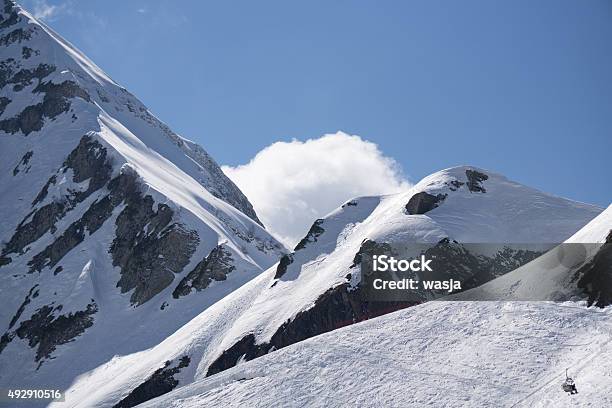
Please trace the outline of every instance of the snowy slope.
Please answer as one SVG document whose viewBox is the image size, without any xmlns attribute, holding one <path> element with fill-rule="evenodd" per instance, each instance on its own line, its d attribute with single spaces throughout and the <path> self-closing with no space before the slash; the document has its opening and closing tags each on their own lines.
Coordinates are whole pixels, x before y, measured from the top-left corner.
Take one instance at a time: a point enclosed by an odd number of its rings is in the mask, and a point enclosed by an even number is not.
<svg viewBox="0 0 612 408">
<path fill-rule="evenodd" d="M 459 299 L 498 300 L 514 300 L 529 301 L 546 300 L 563 301 L 587 292 L 593 294 L 593 302 L 606 306 L 612 303 L 612 270 L 605 274 L 605 268 L 612 269 L 612 258 L 610 254 L 612 247 L 612 205 L 565 242 L 538 258 L 507 274 L 469 291 L 454 296 Z"/>
<path fill-rule="evenodd" d="M 175 134 L 130 93 L 115 83 L 73 46 L 11 1 L 0 1 L 0 212 L 0 298 L 0 388 L 44 386 L 66 388 L 80 375 L 112 359 L 116 355 L 128 355 L 154 346 L 211 305 L 273 265 L 286 250 L 262 227 L 249 201 L 201 147 Z"/>
<path fill-rule="evenodd" d="M 460 301 L 427 303 L 318 336 L 229 369 L 210 378 L 203 379 L 143 405 L 147 407 L 246 406 L 453 406 L 476 407 L 489 406 L 512 407 L 602 407 L 612 405 L 612 308 L 586 307 L 585 301 L 571 302 L 512 302 L 494 301 L 472 302 Z M 550 272 L 546 255 L 479 288 L 454 296 L 460 299 L 485 287 L 508 289 L 518 285 L 522 291 L 532 286 L 565 290 L 569 284 Z M 568 240 L 572 243 L 608 242 L 608 252 L 612 243 L 612 206 Z M 566 367 L 576 382 L 579 394 L 570 396 L 561 389 Z M 541 283 L 525 282 L 526 270 Z M 610 276 L 611 263 L 609 258 L 602 276 Z M 584 262 L 589 265 L 594 254 L 589 254 Z"/>
<path fill-rule="evenodd" d="M 145 387 L 154 388 L 156 372 L 163 371 L 167 360 L 172 364 L 187 356 L 194 364 L 174 377 L 181 386 L 204 378 L 235 365 L 324 332 L 406 306 L 400 305 L 365 303 L 359 299 L 359 263 L 354 260 L 366 242 L 436 242 L 447 237 L 467 242 L 536 242 L 551 243 L 564 241 L 601 212 L 599 208 L 551 196 L 510 181 L 504 177 L 485 170 L 463 166 L 441 171 L 426 178 L 409 191 L 391 196 L 359 198 L 348 202 L 322 220 L 317 220 L 303 241 L 299 243 L 292 254 L 284 257 L 279 263 L 211 307 L 152 349 L 128 356 L 120 357 L 79 378 L 67 392 L 68 406 L 111 406 L 121 399 L 136 398 L 136 391 Z M 432 209 L 430 204 L 414 204 L 413 197 L 426 197 L 422 192 L 434 197 L 447 195 Z M 487 176 L 486 180 L 469 185 L 471 171 Z"/>
<path fill-rule="evenodd" d="M 315 337 L 199 381 L 141 405 L 145 407 L 171 407 L 192 408 L 206 406 L 249 407 L 324 407 L 603 407 L 612 405 L 612 315 L 610 309 L 589 309 L 573 304 L 514 302 L 430 302 Z M 560 387 L 565 375 L 565 367 L 576 380 L 579 394 L 570 398 Z"/>
</svg>

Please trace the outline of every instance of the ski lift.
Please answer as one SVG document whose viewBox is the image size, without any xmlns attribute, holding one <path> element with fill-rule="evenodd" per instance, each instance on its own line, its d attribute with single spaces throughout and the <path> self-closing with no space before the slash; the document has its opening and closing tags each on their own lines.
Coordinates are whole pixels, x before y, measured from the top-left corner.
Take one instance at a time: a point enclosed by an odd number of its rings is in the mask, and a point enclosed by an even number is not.
<svg viewBox="0 0 612 408">
<path fill-rule="evenodd" d="M 565 380 L 562 385 L 563 390 L 566 392 L 570 393 L 570 395 L 576 394 L 578 393 L 574 380 L 570 377 L 569 377 L 567 373 L 568 369 L 566 367 L 566 376 Z"/>
</svg>

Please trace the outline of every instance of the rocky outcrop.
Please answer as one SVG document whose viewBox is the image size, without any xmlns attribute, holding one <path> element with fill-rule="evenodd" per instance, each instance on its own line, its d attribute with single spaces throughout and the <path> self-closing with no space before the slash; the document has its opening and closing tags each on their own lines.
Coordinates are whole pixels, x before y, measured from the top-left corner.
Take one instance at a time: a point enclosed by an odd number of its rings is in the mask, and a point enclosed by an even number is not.
<svg viewBox="0 0 612 408">
<path fill-rule="evenodd" d="M 317 219 L 313 224 L 304 238 L 298 243 L 294 249 L 294 252 L 305 248 L 308 243 L 316 242 L 318 237 L 326 231 L 321 227 L 324 221 L 323 219 Z"/>
<path fill-rule="evenodd" d="M 347 276 L 345 283 L 330 289 L 321 295 L 315 302 L 313 307 L 297 314 L 293 319 L 286 322 L 276 331 L 268 343 L 257 344 L 253 334 L 246 335 L 219 356 L 209 367 L 206 375 L 210 376 L 232 367 L 242 360 L 250 360 L 264 355 L 271 351 L 279 349 L 314 336 L 374 317 L 414 305 L 414 302 L 365 302 L 359 287 L 355 289 L 350 286 L 350 276 Z"/>
<path fill-rule="evenodd" d="M 26 306 L 30 303 L 32 298 L 36 298 L 38 296 L 39 292 L 40 291 L 36 288 L 40 285 L 36 284 L 31 288 L 29 292 L 26 296 L 23 302 L 18 309 L 16 313 L 11 320 L 9 324 L 9 329 L 11 329 L 19 319 L 24 311 Z"/>
<path fill-rule="evenodd" d="M 195 268 L 184 277 L 179 283 L 173 292 L 173 297 L 177 298 L 188 295 L 194 289 L 198 291 L 204 290 L 213 280 L 218 281 L 222 281 L 227 279 L 227 275 L 235 269 L 232 256 L 229 250 L 223 245 L 218 245 L 210 252 L 208 256 L 198 263 Z"/>
<path fill-rule="evenodd" d="M 184 368 L 188 367 L 190 363 L 190 359 L 186 354 L 176 362 L 170 361 L 166 361 L 163 367 L 155 371 L 148 379 L 133 390 L 125 397 L 112 407 L 115 408 L 130 408 L 149 400 L 169 392 L 175 388 L 180 382 L 173 377 Z"/>
<path fill-rule="evenodd" d="M 447 194 L 443 194 L 433 195 L 426 192 L 420 192 L 413 195 L 405 206 L 405 208 L 409 215 L 424 214 L 429 211 L 439 206 L 442 201 L 447 197 Z"/>
<path fill-rule="evenodd" d="M 31 85 L 35 79 L 37 84 L 40 84 L 41 80 L 55 71 L 57 67 L 47 64 L 40 64 L 35 68 L 16 70 L 18 66 L 15 60 L 11 58 L 0 62 L 0 87 L 3 87 L 9 84 L 13 84 L 13 91 L 18 92 L 27 86 Z"/>
<path fill-rule="evenodd" d="M 73 81 L 65 81 L 59 84 L 51 82 L 41 83 L 33 90 L 33 93 L 44 93 L 43 101 L 37 104 L 28 106 L 21 112 L 14 117 L 0 121 L 0 130 L 13 134 L 20 131 L 26 136 L 35 131 L 39 131 L 42 127 L 46 118 L 52 119 L 62 113 L 68 112 L 71 105 L 70 99 L 77 97 L 89 102 L 90 98 L 86 91 L 81 88 Z"/>
<path fill-rule="evenodd" d="M 29 151 L 24 154 L 24 155 L 18 164 L 13 170 L 13 176 L 15 176 L 22 170 L 27 173 L 28 172 L 30 168 L 28 164 L 33 155 L 33 151 Z"/>
<path fill-rule="evenodd" d="M 4 0 L 2 3 L 2 13 L 0 13 L 0 30 L 5 28 L 11 26 L 15 24 L 19 21 L 19 15 L 14 7 L 15 3 L 9 0 Z"/>
<path fill-rule="evenodd" d="M 468 169 L 466 171 L 466 175 L 468 179 L 467 186 L 470 192 L 479 192 L 486 193 L 486 190 L 482 184 L 482 182 L 488 180 L 488 175 L 477 171 Z"/>
<path fill-rule="evenodd" d="M 110 179 L 112 167 L 105 148 L 97 141 L 87 135 L 82 137 L 76 148 L 69 154 L 58 174 L 65 174 L 68 170 L 72 170 L 73 182 L 78 183 L 89 180 L 88 186 L 84 191 L 74 190 L 70 195 L 49 203 L 27 214 L 17 227 L 13 235 L 3 249 L 1 254 L 4 258 L 11 253 L 23 253 L 28 245 L 42 237 L 46 232 L 56 232 L 55 225 L 68 211 L 105 185 Z M 31 205 L 35 206 L 46 198 L 50 187 L 56 184 L 58 177 L 54 175 L 49 178 Z M 27 153 L 22 160 L 26 159 Z"/>
<path fill-rule="evenodd" d="M 293 254 L 286 254 L 281 257 L 281 258 L 277 266 L 276 273 L 275 271 L 274 279 L 280 279 L 287 271 L 288 266 L 294 262 Z"/>
<path fill-rule="evenodd" d="M 574 276 L 574 281 L 577 281 L 577 287 L 586 295 L 588 307 L 594 305 L 601 308 L 612 305 L 612 231 L 611 229 L 605 242 L 590 261 L 576 272 Z"/>
<path fill-rule="evenodd" d="M 0 340 L 0 353 L 16 336 L 22 339 L 27 339 L 30 347 L 37 348 L 35 361 L 40 362 L 39 367 L 43 359 L 49 358 L 52 352 L 60 345 L 68 343 L 81 334 L 89 327 L 93 326 L 93 316 L 97 311 L 97 306 L 92 298 L 92 302 L 83 310 L 66 314 L 54 315 L 62 311 L 62 306 L 45 305 L 37 310 L 28 320 L 22 321 L 18 328 L 13 332 L 6 332 Z"/>
<path fill-rule="evenodd" d="M 354 286 L 350 273 L 345 278 L 345 282 L 328 290 L 318 297 L 311 308 L 300 312 L 292 319 L 287 321 L 276 330 L 269 342 L 257 342 L 254 334 L 247 334 L 222 353 L 208 368 L 207 377 L 232 367 L 242 360 L 250 360 L 295 343 L 338 328 L 418 304 L 427 300 L 429 295 L 425 293 L 417 294 L 413 299 L 391 298 L 384 301 L 373 300 L 370 289 L 365 282 L 364 274 L 371 272 L 371 263 L 366 262 L 375 254 L 397 255 L 397 251 L 390 245 L 365 239 L 353 261 L 351 268 L 361 265 L 361 280 Z M 502 249 L 498 258 L 488 258 L 473 254 L 461 244 L 445 238 L 434 246 L 425 251 L 427 259 L 434 259 L 434 263 L 444 267 L 433 266 L 434 271 L 440 271 L 429 276 L 430 279 L 447 279 L 451 277 L 465 280 L 466 284 L 463 290 L 475 287 L 481 283 L 476 279 L 470 279 L 477 275 L 484 279 L 483 271 L 487 271 L 489 280 L 493 278 L 492 269 L 501 274 L 508 272 L 517 264 L 523 264 L 538 256 L 538 252 L 519 250 L 513 253 L 518 255 L 514 262 L 506 262 L 511 255 L 511 249 Z"/>
<path fill-rule="evenodd" d="M 5 97 L 0 97 L 0 116 L 3 114 L 5 109 L 11 101 L 9 98 Z"/>
<path fill-rule="evenodd" d="M 121 277 L 117 285 L 123 293 L 134 290 L 130 301 L 134 304 L 139 305 L 145 302 L 167 287 L 174 280 L 174 275 L 180 273 L 188 263 L 199 242 L 197 232 L 189 230 L 177 223 L 172 222 L 173 212 L 168 205 L 160 204 L 154 210 L 154 202 L 151 196 L 142 197 L 138 194 L 131 193 L 126 198 L 126 206 L 116 219 L 116 236 L 111 246 L 110 250 L 113 260 L 113 266 L 121 267 Z"/>
</svg>

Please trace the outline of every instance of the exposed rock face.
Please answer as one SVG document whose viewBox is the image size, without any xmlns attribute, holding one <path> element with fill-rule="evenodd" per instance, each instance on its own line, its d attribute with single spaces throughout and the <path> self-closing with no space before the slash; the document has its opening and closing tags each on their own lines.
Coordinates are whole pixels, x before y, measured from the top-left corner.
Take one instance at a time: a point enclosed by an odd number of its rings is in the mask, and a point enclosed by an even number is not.
<svg viewBox="0 0 612 408">
<path fill-rule="evenodd" d="M 58 174 L 63 174 L 72 169 L 74 183 L 89 181 L 86 189 L 73 191 L 61 201 L 52 201 L 25 217 L 3 250 L 3 263 L 7 264 L 11 261 L 6 255 L 13 253 L 23 253 L 28 245 L 41 237 L 47 232 L 55 232 L 55 223 L 77 204 L 107 185 L 108 194 L 92 203 L 80 219 L 74 222 L 57 238 L 29 261 L 30 272 L 41 271 L 46 267 L 55 267 L 64 256 L 84 240 L 86 234 L 94 234 L 112 214 L 114 209 L 122 203 L 126 205 L 116 220 L 116 236 L 110 249 L 113 259 L 113 266 L 121 266 L 121 278 L 117 284 L 123 293 L 136 289 L 131 297 L 132 303 L 142 304 L 165 288 L 173 281 L 175 273 L 179 273 L 187 264 L 199 241 L 196 233 L 172 221 L 173 212 L 168 205 L 160 204 L 155 211 L 153 198 L 149 195 L 143 197 L 137 184 L 136 173 L 124 172 L 109 182 L 112 167 L 105 148 L 90 136 L 84 136 L 77 147 L 69 154 Z M 58 178 L 55 174 L 50 178 L 33 203 L 43 202 L 51 185 L 55 185 Z"/>
<path fill-rule="evenodd" d="M 486 190 L 482 184 L 482 182 L 488 180 L 488 175 L 482 173 L 475 170 L 466 170 L 466 175 L 468 179 L 467 186 L 470 192 L 479 192 L 486 193 Z"/>
<path fill-rule="evenodd" d="M 13 176 L 15 176 L 22 170 L 23 170 L 27 173 L 28 172 L 30 168 L 28 164 L 33 155 L 33 151 L 29 151 L 24 154 L 24 155 L 17 166 L 13 169 Z"/>
<path fill-rule="evenodd" d="M 274 279 L 279 279 L 286 273 L 287 269 L 288 266 L 292 263 L 294 259 L 292 254 L 286 254 L 281 257 L 281 258 L 277 267 Z"/>
<path fill-rule="evenodd" d="M 296 315 L 294 319 L 286 322 L 279 328 L 268 343 L 256 344 L 254 334 L 249 334 L 242 338 L 231 347 L 223 352 L 208 368 L 207 377 L 235 366 L 242 359 L 249 360 L 259 357 L 273 351 L 317 335 L 348 325 L 397 310 L 414 305 L 414 302 L 364 302 L 360 288 L 354 289 L 350 287 L 350 275 L 346 282 L 327 291 L 318 298 L 313 307 Z"/>
<path fill-rule="evenodd" d="M 430 194 L 426 192 L 420 192 L 413 195 L 408 202 L 405 207 L 409 215 L 424 214 L 429 211 L 439 206 L 442 201 L 447 197 L 447 194 L 439 194 L 435 196 Z"/>
<path fill-rule="evenodd" d="M 31 288 L 29 292 L 26 296 L 23 302 L 20 306 L 16 313 L 11 320 L 9 324 L 9 329 L 11 329 L 19 319 L 24 311 L 26 306 L 31 302 L 31 298 L 33 298 L 37 297 L 39 292 L 37 288 L 39 284 L 36 284 Z"/>
<path fill-rule="evenodd" d="M 239 285 L 273 265 L 286 249 L 256 223 L 260 222 L 247 198 L 200 146 L 175 134 L 130 93 L 115 83 L 81 53 L 11 1 L 0 0 L 0 151 L 3 167 L 0 207 L 6 219 L 0 225 L 0 293 L 6 310 L 0 316 L 5 327 L 0 332 L 0 366 L 14 369 L 10 376 L 0 375 L 0 389 L 10 382 L 26 384 L 49 384 L 49 378 L 64 390 L 83 372 L 107 362 L 113 354 L 123 355 L 154 346 Z M 187 367 L 186 361 L 173 363 L 162 373 L 171 384 L 173 369 Z M 192 302 L 175 301 L 171 295 L 178 297 L 209 288 Z M 91 324 L 97 325 L 95 339 L 91 334 Z M 38 371 L 32 361 L 45 362 Z M 122 337 L 115 333 L 118 327 L 124 332 Z M 138 318 L 143 324 L 129 324 Z M 26 357 L 29 364 L 18 364 Z M 205 250 L 213 251 L 202 259 Z"/>
<path fill-rule="evenodd" d="M 35 68 L 16 70 L 20 67 L 17 62 L 12 58 L 0 62 L 0 87 L 3 87 L 9 84 L 13 84 L 13 90 L 18 92 L 27 86 L 31 85 L 36 78 L 38 85 L 40 81 L 55 71 L 57 67 L 47 64 L 40 64 Z"/>
<path fill-rule="evenodd" d="M 466 184 L 457 180 L 452 180 L 452 181 L 446 185 L 449 185 L 449 189 L 452 191 L 457 191 L 462 185 Z"/>
<path fill-rule="evenodd" d="M 25 30 L 21 28 L 18 28 L 4 35 L 0 36 L 0 46 L 7 46 L 15 42 L 20 43 L 23 41 L 27 41 L 31 38 L 32 32 L 31 30 Z"/>
<path fill-rule="evenodd" d="M 11 101 L 9 98 L 5 97 L 0 97 L 0 116 L 3 114 L 5 109 Z"/>
<path fill-rule="evenodd" d="M 219 356 L 210 366 L 207 372 L 209 376 L 234 366 L 242 359 L 250 360 L 311 337 L 351 324 L 427 301 L 427 295 L 417 296 L 412 300 L 369 301 L 368 290 L 360 281 L 355 287 L 351 283 L 351 274 L 348 274 L 345 282 L 328 290 L 319 297 L 312 308 L 301 312 L 278 328 L 268 343 L 257 343 L 255 336 L 251 334 L 246 335 Z M 433 269 L 439 273 L 430 276 L 431 279 L 445 279 L 452 277 L 465 280 L 463 290 L 475 287 L 532 260 L 541 254 L 540 252 L 504 248 L 495 257 L 491 258 L 475 255 L 457 242 L 445 239 L 424 252 L 428 259 L 433 259 Z M 391 245 L 370 240 L 365 240 L 356 254 L 351 268 L 362 265 L 361 274 L 367 273 L 363 268 L 363 261 L 370 260 L 373 254 L 397 255 Z M 445 266 L 436 268 L 435 263 Z"/>
<path fill-rule="evenodd" d="M 188 295 L 194 289 L 198 291 L 204 290 L 213 280 L 218 281 L 226 280 L 228 274 L 232 272 L 235 268 L 232 256 L 228 249 L 223 245 L 219 245 L 210 252 L 208 256 L 198 263 L 194 269 L 184 278 L 179 283 L 173 292 L 173 297 L 177 298 Z"/>
<path fill-rule="evenodd" d="M 64 315 L 55 316 L 54 313 L 58 313 L 62 310 L 62 305 L 54 307 L 51 305 L 46 305 L 39 309 L 31 316 L 29 320 L 22 321 L 19 327 L 13 332 L 6 332 L 2 337 L 0 351 L 16 336 L 22 339 L 27 339 L 30 347 L 37 347 L 36 358 L 37 362 L 49 357 L 58 345 L 68 343 L 81 334 L 89 327 L 93 325 L 93 316 L 97 311 L 97 306 L 92 299 L 92 303 L 88 304 L 85 310 L 75 312 Z"/>
<path fill-rule="evenodd" d="M 379 243 L 373 240 L 365 239 L 361 244 L 360 248 L 353 258 L 353 262 L 350 267 L 351 269 L 361 264 L 364 259 L 371 259 L 373 254 L 382 254 L 395 255 L 393 249 L 389 244 L 385 243 Z"/>
<path fill-rule="evenodd" d="M 608 306 L 612 304 L 612 229 L 605 242 L 595 255 L 592 260 L 578 270 L 574 276 L 574 280 L 578 279 L 577 287 L 583 290 L 583 293 L 587 295 L 587 302 L 589 306 L 594 305 L 601 308 Z"/>
<path fill-rule="evenodd" d="M 150 299 L 170 284 L 174 278 L 174 274 L 180 273 L 188 263 L 199 242 L 197 232 L 189 230 L 177 223 L 172 222 L 173 211 L 167 205 L 159 204 L 156 212 L 153 208 L 154 203 L 152 197 L 147 195 L 143 198 L 136 194 L 131 194 L 126 199 L 127 205 L 116 220 L 116 237 L 112 244 L 110 249 L 113 259 L 113 266 L 121 266 L 121 278 L 117 284 L 122 293 L 135 289 L 131 297 L 132 303 L 139 305 Z"/>
<path fill-rule="evenodd" d="M 294 251 L 297 251 L 306 247 L 309 242 L 316 242 L 318 237 L 326 231 L 321 227 L 324 221 L 323 219 L 317 219 L 313 224 L 306 235 L 295 247 Z"/>
<path fill-rule="evenodd" d="M 26 136 L 32 132 L 41 130 L 46 118 L 52 119 L 62 113 L 68 112 L 71 105 L 70 99 L 76 97 L 90 101 L 89 95 L 73 81 L 64 81 L 63 83 L 57 84 L 50 82 L 40 84 L 34 89 L 33 93 L 44 93 L 43 101 L 37 104 L 26 107 L 23 111 L 14 117 L 0 121 L 0 129 L 11 134 L 21 131 Z"/>
<path fill-rule="evenodd" d="M 190 362 L 190 358 L 185 355 L 178 360 L 178 362 L 166 361 L 163 367 L 157 370 L 144 382 L 137 387 L 124 398 L 112 407 L 114 408 L 129 408 L 169 392 L 178 385 L 179 381 L 174 378 L 182 369 L 189 366 Z"/>
<path fill-rule="evenodd" d="M 53 201 L 35 210 L 26 216 L 17 227 L 13 235 L 2 251 L 2 257 L 12 253 L 23 253 L 28 245 L 37 240 L 47 232 L 55 232 L 55 224 L 60 219 L 73 207 L 104 186 L 110 180 L 111 164 L 107 158 L 107 151 L 100 143 L 89 136 L 84 136 L 77 147 L 71 152 L 58 173 L 64 175 L 70 168 L 73 172 L 73 181 L 77 184 L 89 179 L 89 185 L 85 191 L 75 191 L 69 196 L 60 201 Z M 55 185 L 57 181 L 57 175 L 52 175 L 37 196 L 33 203 L 33 207 L 44 200 L 51 185 Z"/>
</svg>

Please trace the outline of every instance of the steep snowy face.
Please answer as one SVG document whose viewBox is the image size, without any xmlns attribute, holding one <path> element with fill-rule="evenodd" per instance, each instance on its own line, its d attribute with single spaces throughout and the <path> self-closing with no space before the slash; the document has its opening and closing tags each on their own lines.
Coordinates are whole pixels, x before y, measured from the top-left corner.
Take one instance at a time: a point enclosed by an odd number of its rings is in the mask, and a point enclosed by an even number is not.
<svg viewBox="0 0 612 408">
<path fill-rule="evenodd" d="M 471 290 L 456 295 L 457 300 L 477 300 L 564 301 L 572 299 L 586 299 L 588 306 L 606 307 L 612 304 L 612 205 L 565 242 L 525 265 L 507 274 Z"/>
<path fill-rule="evenodd" d="M 239 189 L 227 178 L 213 159 L 198 145 L 177 135 L 149 112 L 145 106 L 126 90 L 115 83 L 86 57 L 49 28 L 39 22 L 8 0 L 3 0 L 0 44 L 3 48 L 0 70 L 0 84 L 4 88 L 0 100 L 0 129 L 10 134 L 39 137 L 43 127 L 65 128 L 69 122 L 75 130 L 82 122 L 95 129 L 97 111 L 103 111 L 120 122 L 139 138 L 146 148 L 167 158 L 176 166 L 200 183 L 212 194 L 233 206 L 261 225 L 251 204 Z M 68 114 L 65 123 L 58 116 Z M 27 162 L 21 164 L 27 167 Z"/>
<path fill-rule="evenodd" d="M 426 178 L 408 192 L 382 197 L 364 197 L 351 200 L 324 218 L 314 222 L 310 230 L 293 252 L 282 257 L 279 263 L 202 313 L 153 349 L 120 358 L 95 370 L 75 383 L 67 393 L 68 401 L 77 405 L 113 404 L 119 401 L 144 401 L 168 391 L 156 386 L 159 369 L 168 372 L 186 356 L 190 358 L 193 370 L 173 376 L 180 386 L 211 376 L 225 378 L 220 372 L 316 335 L 415 304 L 410 302 L 368 302 L 362 295 L 360 271 L 362 257 L 386 245 L 402 242 L 427 242 L 433 244 L 455 240 L 458 244 L 471 242 L 514 243 L 550 243 L 561 242 L 569 237 L 601 212 L 600 208 L 555 197 L 521 185 L 489 171 L 466 166 L 441 171 Z M 509 257 L 520 265 L 529 260 Z M 100 384 L 95 393 L 90 393 L 91 384 Z M 510 262 L 505 272 L 511 271 L 516 263 Z M 166 360 L 171 362 L 170 368 L 164 368 Z"/>
<path fill-rule="evenodd" d="M 201 147 L 173 133 L 125 89 L 117 85 L 79 51 L 11 1 L 0 1 L 0 206 L 0 290 L 0 387 L 50 384 L 64 389 L 80 374 L 114 357 L 152 347 L 213 303 L 270 267 L 286 250 L 264 230 L 248 200 Z"/>
</svg>

